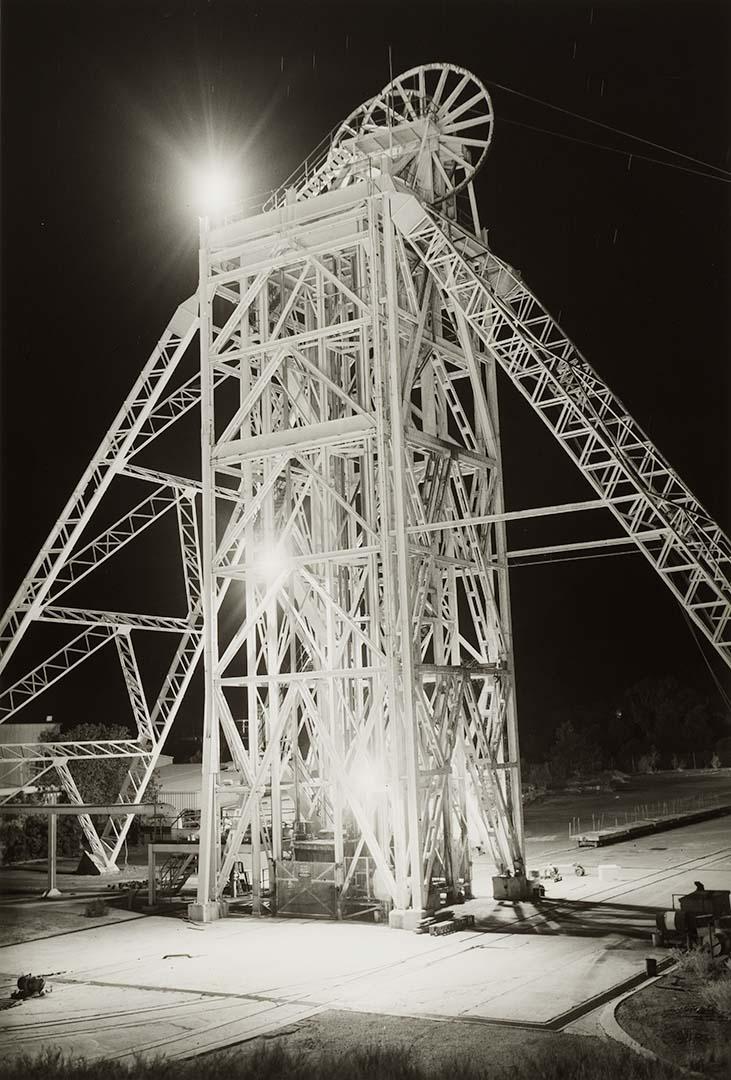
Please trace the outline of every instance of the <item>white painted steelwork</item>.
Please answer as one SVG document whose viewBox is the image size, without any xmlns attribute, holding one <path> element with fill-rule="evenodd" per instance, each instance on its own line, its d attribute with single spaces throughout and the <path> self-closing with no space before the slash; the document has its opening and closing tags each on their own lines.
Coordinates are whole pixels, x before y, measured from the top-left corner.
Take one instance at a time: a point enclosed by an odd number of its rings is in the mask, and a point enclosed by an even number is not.
<svg viewBox="0 0 731 1080">
<path fill-rule="evenodd" d="M 99 837 L 90 819 L 81 819 L 97 866 L 112 869 L 131 819 L 122 807 L 140 802 L 200 655 L 206 657 L 201 850 L 196 918 L 214 917 L 244 839 L 251 848 L 253 909 L 260 912 L 266 882 L 281 908 L 298 879 L 297 836 L 328 854 L 307 887 L 341 916 L 379 904 L 409 922 L 441 893 L 470 892 L 470 843 L 483 841 L 501 873 L 525 874 L 508 572 L 508 561 L 554 548 L 507 552 L 504 523 L 515 518 L 607 508 L 648 559 L 725 661 L 731 663 L 729 541 L 512 269 L 487 250 L 471 182 L 490 145 L 493 115 L 485 87 L 460 67 L 434 64 L 407 71 L 351 115 L 316 156 L 256 214 L 201 224 L 198 301 L 180 308 L 2 622 L 3 663 L 32 621 L 80 624 L 83 631 L 0 694 L 0 718 L 5 719 L 114 639 L 137 733 L 130 741 L 5 749 L 4 757 L 33 761 L 37 778 L 54 767 L 73 802 L 82 802 L 68 763 L 90 755 L 131 757 L 119 809 Z M 591 501 L 506 513 L 503 500 L 495 366 L 502 366 L 599 496 Z M 59 598 L 176 507 L 184 615 L 112 612 L 57 604 Z M 133 459 L 182 418 L 201 408 L 201 478 L 180 476 Z M 151 631 L 179 642 L 162 686 L 150 707 L 132 637 Z M 114 476 L 155 490 L 80 546 L 93 512 Z M 199 372 L 174 385 L 172 377 L 198 330 Z M 221 736 L 235 767 L 235 784 L 221 774 Z M 223 846 L 220 807 L 238 802 Z"/>
</svg>

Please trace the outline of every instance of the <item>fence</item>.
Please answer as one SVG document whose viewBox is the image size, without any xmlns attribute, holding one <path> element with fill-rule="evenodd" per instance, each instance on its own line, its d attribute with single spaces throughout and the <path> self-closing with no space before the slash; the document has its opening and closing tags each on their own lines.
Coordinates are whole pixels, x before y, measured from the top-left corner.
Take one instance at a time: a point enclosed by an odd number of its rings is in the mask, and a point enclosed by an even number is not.
<svg viewBox="0 0 731 1080">
<path fill-rule="evenodd" d="M 637 805 L 622 812 L 610 811 L 591 814 L 591 831 L 631 826 L 642 822 L 713 807 L 721 804 L 720 796 L 697 795 L 692 797 Z M 578 816 L 571 818 L 568 827 L 568 834 L 571 839 L 589 829 L 588 817 L 582 827 L 582 818 Z"/>
</svg>

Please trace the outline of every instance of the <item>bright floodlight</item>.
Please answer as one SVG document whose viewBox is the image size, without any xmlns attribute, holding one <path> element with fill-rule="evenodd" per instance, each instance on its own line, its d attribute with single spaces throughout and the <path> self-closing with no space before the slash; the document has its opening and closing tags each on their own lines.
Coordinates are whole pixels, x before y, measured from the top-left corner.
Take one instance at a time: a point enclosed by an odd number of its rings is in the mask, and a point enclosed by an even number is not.
<svg viewBox="0 0 731 1080">
<path fill-rule="evenodd" d="M 384 788 L 384 778 L 383 773 L 374 760 L 360 752 L 350 770 L 350 781 L 359 798 L 363 799 Z"/>
<path fill-rule="evenodd" d="M 200 212 L 205 215 L 215 215 L 233 204 L 237 198 L 237 183 L 232 170 L 219 163 L 212 163 L 200 170 L 195 180 L 196 201 L 200 208 Z"/>
<path fill-rule="evenodd" d="M 257 549 L 253 565 L 256 571 L 264 580 L 268 584 L 273 584 L 278 578 L 289 570 L 290 566 L 289 554 L 284 545 L 280 543 L 263 544 Z"/>
</svg>

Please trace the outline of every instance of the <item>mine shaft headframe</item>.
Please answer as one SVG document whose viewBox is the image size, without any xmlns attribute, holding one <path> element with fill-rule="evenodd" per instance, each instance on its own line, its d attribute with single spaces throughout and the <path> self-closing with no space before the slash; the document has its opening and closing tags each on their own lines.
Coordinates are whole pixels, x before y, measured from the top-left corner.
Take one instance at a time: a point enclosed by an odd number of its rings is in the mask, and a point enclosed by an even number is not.
<svg viewBox="0 0 731 1080">
<path fill-rule="evenodd" d="M 390 174 L 416 193 L 427 205 L 438 206 L 465 188 L 483 165 L 492 139 L 494 115 L 489 93 L 477 77 L 462 67 L 446 63 L 433 63 L 418 66 L 397 76 L 373 97 L 358 107 L 335 131 L 323 152 L 314 154 L 270 200 L 265 210 L 285 203 L 287 190 L 293 190 L 298 201 L 380 174 L 386 157 Z"/>
</svg>

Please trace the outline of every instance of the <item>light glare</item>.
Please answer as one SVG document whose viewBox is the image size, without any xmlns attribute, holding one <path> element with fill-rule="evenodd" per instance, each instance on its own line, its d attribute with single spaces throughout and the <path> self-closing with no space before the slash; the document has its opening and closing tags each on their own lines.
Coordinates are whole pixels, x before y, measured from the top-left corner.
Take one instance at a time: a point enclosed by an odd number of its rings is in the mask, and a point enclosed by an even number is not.
<svg viewBox="0 0 731 1080">
<path fill-rule="evenodd" d="M 350 779 L 354 789 L 360 799 L 364 799 L 368 796 L 384 788 L 384 777 L 382 771 L 373 760 L 361 753 L 357 758 L 350 772 Z"/>
<path fill-rule="evenodd" d="M 288 571 L 290 567 L 290 562 L 288 552 L 280 542 L 280 544 L 262 545 L 257 552 L 254 565 L 257 572 L 264 580 L 269 585 L 273 584 L 280 576 Z"/>
<path fill-rule="evenodd" d="M 196 201 L 203 215 L 214 215 L 220 213 L 237 201 L 238 186 L 232 170 L 219 163 L 212 163 L 199 171 L 195 179 Z"/>
</svg>

